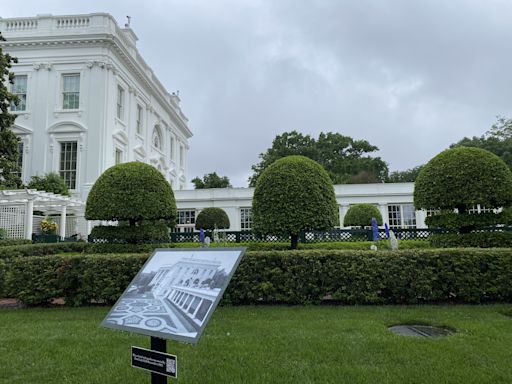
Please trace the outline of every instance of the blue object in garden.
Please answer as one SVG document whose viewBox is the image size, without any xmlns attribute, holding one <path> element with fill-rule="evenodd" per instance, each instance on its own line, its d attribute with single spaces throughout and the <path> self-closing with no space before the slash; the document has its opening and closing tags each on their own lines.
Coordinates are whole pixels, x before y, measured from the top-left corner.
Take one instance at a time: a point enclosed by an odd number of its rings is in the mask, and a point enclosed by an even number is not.
<svg viewBox="0 0 512 384">
<path fill-rule="evenodd" d="M 199 239 L 201 243 L 204 243 L 205 239 L 205 234 L 203 228 L 200 228 L 199 235 Z"/>
<path fill-rule="evenodd" d="M 385 223 L 385 228 L 386 238 L 389 239 L 390 237 L 390 233 L 389 228 L 387 223 Z"/>
<path fill-rule="evenodd" d="M 372 218 L 371 221 L 373 237 L 373 241 L 377 241 L 379 240 L 378 225 L 377 220 L 374 218 Z"/>
</svg>

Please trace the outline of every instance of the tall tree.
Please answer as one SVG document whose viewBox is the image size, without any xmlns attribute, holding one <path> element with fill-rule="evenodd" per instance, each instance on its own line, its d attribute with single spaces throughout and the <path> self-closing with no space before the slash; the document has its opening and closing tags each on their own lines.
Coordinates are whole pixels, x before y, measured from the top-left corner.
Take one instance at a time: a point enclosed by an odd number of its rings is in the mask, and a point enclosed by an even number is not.
<svg viewBox="0 0 512 384">
<path fill-rule="evenodd" d="M 226 176 L 221 177 L 215 172 L 204 175 L 202 180 L 198 177 L 196 177 L 190 181 L 194 184 L 194 189 L 199 189 L 222 188 L 231 188 L 232 186 L 228 177 Z"/>
<path fill-rule="evenodd" d="M 0 45 L 0 188 L 16 188 L 20 187 L 22 183 L 18 174 L 20 171 L 18 163 L 18 144 L 19 140 L 10 129 L 15 120 L 16 115 L 10 113 L 9 108 L 13 103 L 17 104 L 19 100 L 16 95 L 12 94 L 9 90 L 8 84 L 13 83 L 14 75 L 10 70 L 13 63 L 17 63 L 17 59 L 4 52 Z M 0 42 L 5 40 L 0 32 Z"/>
<path fill-rule="evenodd" d="M 480 137 L 475 136 L 471 138 L 464 137 L 463 139 L 456 143 L 451 145 L 450 148 L 458 147 L 460 146 L 481 148 L 489 151 L 499 156 L 512 170 L 512 119 L 510 119 L 498 116 L 497 121 L 485 134 Z"/>
<path fill-rule="evenodd" d="M 295 130 L 278 135 L 273 141 L 272 146 L 264 153 L 260 154 L 260 162 L 252 167 L 253 175 L 249 178 L 250 186 L 255 186 L 260 173 L 277 159 L 291 155 L 299 155 L 307 157 L 316 161 L 324 167 L 334 183 L 381 182 L 386 179 L 388 171 L 387 164 L 379 157 L 373 157 L 369 154 L 379 149 L 365 140 L 354 140 L 353 138 L 336 133 L 329 132 L 320 134 L 317 140 L 308 135 L 303 135 Z"/>
<path fill-rule="evenodd" d="M 402 171 L 394 171 L 390 173 L 386 181 L 386 182 L 390 183 L 413 182 L 415 181 L 419 173 L 424 166 L 425 165 L 421 165 Z"/>
</svg>

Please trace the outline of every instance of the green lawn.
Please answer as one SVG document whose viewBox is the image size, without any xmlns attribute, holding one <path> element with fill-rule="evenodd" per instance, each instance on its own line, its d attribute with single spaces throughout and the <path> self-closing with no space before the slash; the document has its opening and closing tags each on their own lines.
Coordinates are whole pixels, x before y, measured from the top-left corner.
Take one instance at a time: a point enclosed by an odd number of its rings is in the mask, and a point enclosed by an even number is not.
<svg viewBox="0 0 512 384">
<path fill-rule="evenodd" d="M 217 309 L 199 343 L 195 346 L 169 341 L 168 351 L 178 356 L 178 381 L 184 383 L 441 383 L 512 383 L 512 316 L 512 304 L 486 306 L 384 306 L 348 307 L 344 306 L 272 307 L 224 307 Z M 103 308 L 0 310 L 0 383 L 102 383 L 150 383 L 149 374 L 130 366 L 130 346 L 149 347 L 149 337 L 98 327 L 109 308 Z M 389 325 L 414 322 L 448 326 L 456 329 L 457 333 L 445 338 L 433 339 L 402 337 L 387 331 Z"/>
</svg>

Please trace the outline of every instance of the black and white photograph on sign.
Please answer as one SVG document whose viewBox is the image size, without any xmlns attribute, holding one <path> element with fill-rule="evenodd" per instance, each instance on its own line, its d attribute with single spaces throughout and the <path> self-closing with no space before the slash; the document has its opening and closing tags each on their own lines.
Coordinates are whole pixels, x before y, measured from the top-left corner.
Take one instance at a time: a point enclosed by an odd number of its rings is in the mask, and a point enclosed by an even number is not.
<svg viewBox="0 0 512 384">
<path fill-rule="evenodd" d="M 196 343 L 228 284 L 246 248 L 219 248 L 201 249 L 174 249 L 156 250 L 136 276 L 103 321 L 102 326 L 155 336 L 161 338 Z"/>
</svg>

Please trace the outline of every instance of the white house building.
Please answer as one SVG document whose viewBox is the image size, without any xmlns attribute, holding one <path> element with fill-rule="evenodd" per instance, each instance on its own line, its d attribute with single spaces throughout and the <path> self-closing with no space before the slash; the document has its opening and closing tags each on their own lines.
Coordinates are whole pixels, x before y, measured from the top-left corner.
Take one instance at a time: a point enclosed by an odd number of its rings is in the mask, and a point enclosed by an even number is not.
<svg viewBox="0 0 512 384">
<path fill-rule="evenodd" d="M 184 189 L 188 181 L 187 162 L 188 141 L 192 134 L 187 125 L 188 120 L 181 110 L 179 95 L 166 90 L 137 50 L 137 37 L 129 25 L 121 29 L 110 14 L 97 13 L 93 14 L 64 16 L 41 15 L 29 18 L 0 19 L 0 31 L 7 41 L 1 44 L 4 51 L 19 59 L 12 69 L 15 75 L 12 91 L 20 97 L 20 104 L 11 108 L 17 116 L 13 130 L 21 140 L 21 177 L 26 184 L 31 176 L 57 172 L 64 178 L 74 197 L 85 200 L 92 186 L 100 174 L 114 164 L 136 160 L 151 164 L 161 171 L 175 190 Z"/>
</svg>

